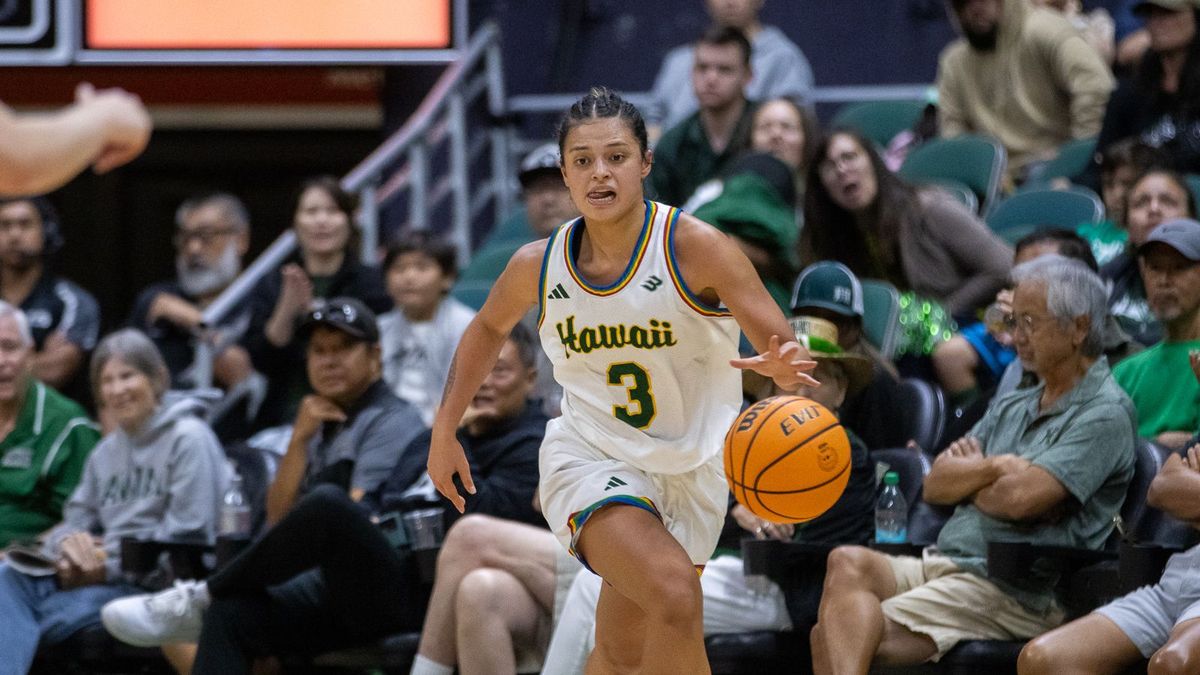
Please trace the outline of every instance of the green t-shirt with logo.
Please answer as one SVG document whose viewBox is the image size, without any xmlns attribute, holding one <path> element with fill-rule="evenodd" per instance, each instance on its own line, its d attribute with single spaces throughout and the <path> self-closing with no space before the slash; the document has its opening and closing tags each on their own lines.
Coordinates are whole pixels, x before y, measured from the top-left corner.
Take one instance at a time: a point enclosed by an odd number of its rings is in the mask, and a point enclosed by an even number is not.
<svg viewBox="0 0 1200 675">
<path fill-rule="evenodd" d="M 1136 355 L 1121 361 L 1113 370 L 1114 377 L 1131 398 L 1137 410 L 1139 435 L 1151 439 L 1163 432 L 1182 431 L 1193 433 L 1200 431 L 1200 386 L 1189 366 L 1189 350 L 1200 349 L 1200 341 L 1167 342 L 1163 341 Z"/>
<path fill-rule="evenodd" d="M 12 541 L 30 539 L 62 520 L 63 506 L 80 479 L 87 457 L 100 438 L 99 431 L 79 405 L 41 382 L 31 381 L 25 395 L 25 400 L 13 429 L 0 443 L 0 547 Z"/>
<path fill-rule="evenodd" d="M 1128 239 L 1128 232 L 1111 220 L 1106 220 L 1096 223 L 1087 223 L 1079 225 L 1075 232 L 1088 242 L 1097 264 L 1102 267 L 1126 250 Z"/>
</svg>

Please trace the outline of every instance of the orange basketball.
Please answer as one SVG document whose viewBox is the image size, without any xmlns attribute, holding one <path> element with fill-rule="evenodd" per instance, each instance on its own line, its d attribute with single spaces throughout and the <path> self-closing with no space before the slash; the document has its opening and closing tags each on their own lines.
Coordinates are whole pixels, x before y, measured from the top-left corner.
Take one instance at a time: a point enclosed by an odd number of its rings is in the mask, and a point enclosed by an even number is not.
<svg viewBox="0 0 1200 675">
<path fill-rule="evenodd" d="M 804 522 L 822 515 L 841 497 L 850 476 L 851 452 L 848 437 L 835 416 L 824 406 L 810 399 L 794 396 L 776 396 L 758 402 L 748 408 L 736 419 L 725 438 L 724 455 L 725 472 L 730 488 L 738 502 L 760 517 L 775 522 Z"/>
</svg>

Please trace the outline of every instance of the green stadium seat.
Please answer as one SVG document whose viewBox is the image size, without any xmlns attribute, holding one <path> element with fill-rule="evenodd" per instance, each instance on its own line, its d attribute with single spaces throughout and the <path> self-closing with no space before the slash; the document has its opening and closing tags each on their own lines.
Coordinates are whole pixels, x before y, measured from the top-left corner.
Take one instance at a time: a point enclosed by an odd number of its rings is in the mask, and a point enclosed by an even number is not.
<svg viewBox="0 0 1200 675">
<path fill-rule="evenodd" d="M 838 111 L 832 121 L 831 128 L 847 128 L 855 130 L 881 147 L 886 147 L 893 138 L 902 131 L 913 128 L 922 115 L 927 103 L 920 100 L 903 100 L 899 101 L 870 101 L 846 105 Z"/>
<path fill-rule="evenodd" d="M 1081 224 L 1099 222 L 1104 217 L 1104 206 L 1100 197 L 1090 190 L 1077 186 L 1067 190 L 1056 190 L 1044 189 L 1019 192 L 999 202 L 986 219 L 989 226 L 994 232 L 1010 243 L 1014 243 L 1022 237 L 1040 227 L 1052 227 L 1073 231 Z"/>
<path fill-rule="evenodd" d="M 958 181 L 970 187 L 979 200 L 981 213 L 987 213 L 999 193 L 1000 187 L 1006 168 L 1006 153 L 1002 146 L 992 139 L 982 136 L 966 135 L 948 139 L 938 139 L 927 142 L 911 151 L 899 171 L 900 175 L 911 182 L 920 183 L 943 179 Z"/>
</svg>

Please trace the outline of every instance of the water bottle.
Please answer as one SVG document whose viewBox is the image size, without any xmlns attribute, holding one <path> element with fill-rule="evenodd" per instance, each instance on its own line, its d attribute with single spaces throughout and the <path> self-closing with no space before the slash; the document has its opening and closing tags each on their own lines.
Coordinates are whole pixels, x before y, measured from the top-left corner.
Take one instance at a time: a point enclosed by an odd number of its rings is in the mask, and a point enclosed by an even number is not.
<svg viewBox="0 0 1200 675">
<path fill-rule="evenodd" d="M 249 537 L 251 527 L 251 510 L 244 493 L 242 477 L 234 469 L 229 486 L 223 496 L 219 517 L 218 535 L 228 537 Z"/>
<path fill-rule="evenodd" d="M 893 471 L 888 471 L 884 477 L 884 487 L 877 502 L 875 513 L 875 521 L 876 525 L 875 542 L 891 544 L 896 543 L 905 543 L 907 539 L 907 529 L 908 507 L 905 499 L 898 486 L 899 482 L 899 475 Z"/>
</svg>

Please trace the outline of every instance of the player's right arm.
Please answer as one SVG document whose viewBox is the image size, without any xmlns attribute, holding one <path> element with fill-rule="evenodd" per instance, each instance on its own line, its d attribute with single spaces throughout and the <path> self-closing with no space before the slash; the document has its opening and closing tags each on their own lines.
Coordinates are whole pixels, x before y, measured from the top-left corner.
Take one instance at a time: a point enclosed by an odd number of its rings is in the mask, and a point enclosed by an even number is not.
<svg viewBox="0 0 1200 675">
<path fill-rule="evenodd" d="M 475 492 L 465 453 L 455 434 L 468 405 L 491 370 L 510 331 L 539 299 L 539 278 L 548 240 L 541 240 L 525 245 L 515 253 L 491 290 L 485 303 L 463 334 L 451 363 L 442 400 L 434 419 L 427 469 L 434 485 L 461 513 L 465 507 L 465 500 L 453 482 L 456 473 L 469 493 Z"/>
</svg>

